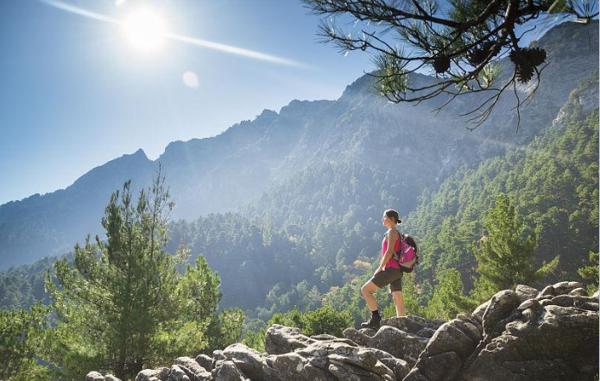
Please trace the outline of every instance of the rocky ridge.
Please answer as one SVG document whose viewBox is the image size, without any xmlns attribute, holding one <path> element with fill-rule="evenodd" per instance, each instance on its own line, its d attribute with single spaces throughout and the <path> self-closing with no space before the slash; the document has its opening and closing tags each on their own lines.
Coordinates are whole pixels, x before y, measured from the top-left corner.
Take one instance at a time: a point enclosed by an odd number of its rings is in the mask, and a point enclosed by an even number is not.
<svg viewBox="0 0 600 381">
<path fill-rule="evenodd" d="M 222 350 L 213 351 L 212 356 L 201 354 L 196 357 L 178 357 L 171 367 L 143 370 L 136 376 L 136 381 L 170 381 L 321 380 L 398 380 L 410 381 L 465 380 L 513 381 L 536 380 L 594 380 L 598 372 L 598 336 L 599 332 L 598 291 L 590 297 L 580 282 L 560 282 L 540 290 L 524 285 L 498 292 L 489 300 L 478 307 L 470 314 L 461 314 L 449 321 L 430 320 L 415 316 L 384 319 L 379 330 L 346 328 L 343 339 L 325 334 L 313 336 L 305 336 L 296 328 L 274 325 L 267 330 L 265 341 L 265 354 L 239 343 L 233 344 Z M 113 376 L 90 371 L 85 381 L 119 381 Z"/>
</svg>

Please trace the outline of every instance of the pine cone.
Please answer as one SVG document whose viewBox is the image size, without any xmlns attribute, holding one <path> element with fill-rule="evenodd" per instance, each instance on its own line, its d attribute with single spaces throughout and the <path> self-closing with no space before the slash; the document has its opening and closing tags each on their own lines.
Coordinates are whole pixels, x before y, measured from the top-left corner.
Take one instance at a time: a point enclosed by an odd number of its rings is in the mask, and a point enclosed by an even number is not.
<svg viewBox="0 0 600 381">
<path fill-rule="evenodd" d="M 436 57 L 433 62 L 433 66 L 437 74 L 438 73 L 443 73 L 449 69 L 450 65 L 450 59 L 449 57 L 444 55 L 439 55 L 441 56 Z"/>
<path fill-rule="evenodd" d="M 538 66 L 544 62 L 546 58 L 546 53 L 544 49 L 540 48 L 524 48 L 520 49 L 511 51 L 510 56 L 511 61 L 517 65 L 521 65 Z"/>
<path fill-rule="evenodd" d="M 530 81 L 533 76 L 534 70 L 534 66 L 525 64 L 521 65 L 517 65 L 516 68 L 516 76 L 517 80 L 521 83 L 526 83 Z"/>
<path fill-rule="evenodd" d="M 538 66 L 545 62 L 546 56 L 546 52 L 544 49 L 540 48 L 530 48 L 532 49 L 528 49 L 529 62 L 533 65 L 537 67 Z"/>
<path fill-rule="evenodd" d="M 495 47 L 496 41 L 486 41 L 478 47 L 473 48 L 467 57 L 472 66 L 477 66 L 483 62 L 489 55 L 491 50 L 494 49 L 491 53 L 491 58 L 495 56 L 499 53 L 500 49 L 499 47 Z"/>
<path fill-rule="evenodd" d="M 546 53 L 544 49 L 538 48 L 524 48 L 517 50 L 511 51 L 510 56 L 511 61 L 515 64 L 515 68 L 517 80 L 522 83 L 528 82 L 533 76 L 534 71 L 536 67 L 544 62 L 546 57 Z"/>
</svg>

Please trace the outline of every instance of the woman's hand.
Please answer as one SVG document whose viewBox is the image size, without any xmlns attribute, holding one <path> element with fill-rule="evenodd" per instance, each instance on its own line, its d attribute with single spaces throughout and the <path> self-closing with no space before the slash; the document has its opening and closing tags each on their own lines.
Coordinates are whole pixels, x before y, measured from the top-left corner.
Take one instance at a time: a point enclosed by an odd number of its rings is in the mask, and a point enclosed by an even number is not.
<svg viewBox="0 0 600 381">
<path fill-rule="evenodd" d="M 375 270 L 374 275 L 378 273 L 378 272 L 385 271 L 383 270 L 385 269 L 380 266 Z"/>
</svg>

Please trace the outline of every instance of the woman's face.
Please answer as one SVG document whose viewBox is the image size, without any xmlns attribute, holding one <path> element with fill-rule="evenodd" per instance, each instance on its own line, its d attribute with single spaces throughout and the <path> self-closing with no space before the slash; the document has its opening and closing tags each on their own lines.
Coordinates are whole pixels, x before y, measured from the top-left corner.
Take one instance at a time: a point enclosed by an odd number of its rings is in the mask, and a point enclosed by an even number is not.
<svg viewBox="0 0 600 381">
<path fill-rule="evenodd" d="M 385 227 L 389 227 L 388 228 L 392 226 L 394 222 L 393 223 L 393 218 L 388 217 L 385 213 L 384 213 L 382 217 L 382 223 Z"/>
</svg>

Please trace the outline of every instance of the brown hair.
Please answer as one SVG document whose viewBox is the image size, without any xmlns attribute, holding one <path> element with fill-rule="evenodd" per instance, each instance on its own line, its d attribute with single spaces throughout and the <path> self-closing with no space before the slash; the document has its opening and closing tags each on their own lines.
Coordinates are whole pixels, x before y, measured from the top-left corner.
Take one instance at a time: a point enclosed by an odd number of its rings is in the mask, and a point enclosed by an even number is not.
<svg viewBox="0 0 600 381">
<path fill-rule="evenodd" d="M 393 209 L 388 209 L 384 211 L 384 214 L 389 218 L 393 218 L 398 224 L 402 222 L 401 221 L 399 215 L 397 211 Z"/>
</svg>

